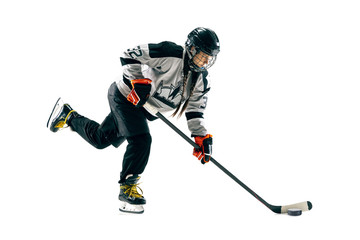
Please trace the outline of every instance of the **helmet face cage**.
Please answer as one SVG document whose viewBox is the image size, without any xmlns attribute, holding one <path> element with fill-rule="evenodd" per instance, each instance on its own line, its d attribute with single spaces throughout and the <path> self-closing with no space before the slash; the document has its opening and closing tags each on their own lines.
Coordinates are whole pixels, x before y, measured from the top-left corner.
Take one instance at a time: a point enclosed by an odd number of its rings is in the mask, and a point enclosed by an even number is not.
<svg viewBox="0 0 360 240">
<path fill-rule="evenodd" d="M 189 34 L 186 43 L 186 50 L 188 54 L 189 58 L 189 65 L 191 70 L 198 72 L 204 71 L 208 69 L 215 63 L 217 55 L 220 50 L 219 41 L 216 35 L 212 30 L 203 28 L 196 28 Z"/>
<path fill-rule="evenodd" d="M 191 62 L 190 67 L 194 69 L 191 69 L 198 72 L 203 71 L 204 71 L 208 69 L 215 63 L 217 55 L 213 56 L 207 54 L 200 49 L 195 47 L 192 54 L 191 53 L 192 57 L 190 59 Z"/>
</svg>

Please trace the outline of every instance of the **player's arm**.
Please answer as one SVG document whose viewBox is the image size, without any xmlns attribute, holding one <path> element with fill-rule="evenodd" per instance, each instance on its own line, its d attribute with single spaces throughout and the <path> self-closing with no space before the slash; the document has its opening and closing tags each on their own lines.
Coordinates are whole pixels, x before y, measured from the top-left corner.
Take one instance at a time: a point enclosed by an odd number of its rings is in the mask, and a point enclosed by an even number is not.
<svg viewBox="0 0 360 240">
<path fill-rule="evenodd" d="M 212 152 L 213 135 L 209 134 L 205 126 L 204 113 L 207 103 L 208 95 L 209 89 L 210 91 L 209 83 L 207 79 L 207 74 L 206 72 L 201 75 L 196 84 L 192 95 L 190 98 L 188 106 L 186 110 L 185 115 L 187 119 L 188 127 L 194 138 L 196 143 L 200 147 L 194 149 L 193 154 L 195 156 L 203 163 L 209 162 Z"/>
<path fill-rule="evenodd" d="M 129 80 L 139 79 L 143 79 L 144 77 L 142 73 L 143 67 L 146 66 L 151 67 L 149 68 L 163 67 L 164 63 L 166 59 L 157 56 L 160 55 L 161 57 L 161 52 L 166 51 L 166 46 L 158 44 L 144 44 L 135 47 L 135 48 L 128 49 L 124 52 L 120 58 L 121 64 L 122 64 L 124 77 Z"/>
<path fill-rule="evenodd" d="M 136 79 L 143 79 L 144 77 L 142 73 L 142 65 L 147 63 L 150 60 L 147 53 L 148 53 L 147 45 L 140 45 L 134 48 L 128 49 L 124 52 L 120 58 L 121 63 L 123 68 L 123 73 L 124 79 L 128 80 L 129 81 Z"/>
<path fill-rule="evenodd" d="M 142 106 L 146 102 L 150 95 L 151 89 L 151 79 L 144 78 L 142 71 L 145 65 L 146 66 L 153 68 L 161 66 L 164 62 L 164 58 L 160 58 L 152 56 L 154 51 L 158 52 L 163 49 L 154 49 L 154 44 L 143 44 L 145 45 L 140 45 L 134 48 L 128 49 L 124 52 L 120 58 L 121 63 L 123 67 L 123 80 L 130 90 L 130 92 L 127 96 L 127 99 L 137 107 Z"/>
</svg>

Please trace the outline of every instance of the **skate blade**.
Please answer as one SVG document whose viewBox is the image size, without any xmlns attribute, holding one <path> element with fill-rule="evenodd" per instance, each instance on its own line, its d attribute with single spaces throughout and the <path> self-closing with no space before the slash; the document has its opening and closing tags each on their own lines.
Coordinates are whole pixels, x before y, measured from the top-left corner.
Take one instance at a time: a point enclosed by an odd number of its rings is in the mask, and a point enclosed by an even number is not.
<svg viewBox="0 0 360 240">
<path fill-rule="evenodd" d="M 48 120 L 47 124 L 47 128 L 49 128 L 50 130 L 51 125 L 54 120 L 55 119 L 60 115 L 62 108 L 64 104 L 64 103 L 60 97 L 55 104 Z M 58 129 L 58 130 L 62 130 L 62 128 L 64 128 L 68 127 L 66 123 L 65 125 Z"/>
<path fill-rule="evenodd" d="M 122 202 L 121 200 L 120 204 L 120 208 L 119 209 L 121 212 L 135 214 L 142 214 L 144 211 L 143 205 L 136 205 L 130 204 L 126 202 Z"/>
</svg>

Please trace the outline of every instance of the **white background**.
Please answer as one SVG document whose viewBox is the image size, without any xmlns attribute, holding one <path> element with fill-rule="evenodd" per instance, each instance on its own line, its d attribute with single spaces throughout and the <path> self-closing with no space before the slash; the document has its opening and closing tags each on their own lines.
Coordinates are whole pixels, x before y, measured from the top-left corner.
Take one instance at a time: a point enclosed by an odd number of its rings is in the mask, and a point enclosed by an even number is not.
<svg viewBox="0 0 360 240">
<path fill-rule="evenodd" d="M 0 193 L 0 239 L 118 239 L 132 237 L 147 239 L 325 239 L 359 239 L 357 217 L 359 213 L 359 171 L 360 117 L 359 110 L 360 22 L 358 1 L 284 1 L 125 1 L 2 1 L 0 8 L 1 140 Z M 121 75 L 120 54 L 123 50 L 144 43 L 154 43 L 167 40 L 183 45 L 188 33 L 197 26 L 209 27 L 217 32 L 221 43 L 221 52 L 216 63 L 210 71 L 212 83 L 206 116 L 208 129 L 214 136 L 214 157 L 268 202 L 276 206 L 311 200 L 315 208 L 299 217 L 274 214 L 212 164 L 202 165 L 192 156 L 192 148 L 159 120 L 150 124 L 153 141 L 151 158 L 142 178 L 142 187 L 148 202 L 144 215 L 126 216 L 118 212 L 118 179 L 125 147 L 97 150 L 85 142 L 75 133 L 66 130 L 55 134 L 46 129 L 46 123 L 54 103 L 60 96 L 80 113 L 99 122 L 108 114 L 107 89 L 114 80 Z M 170 119 L 184 131 L 188 133 L 185 119 Z"/>
</svg>

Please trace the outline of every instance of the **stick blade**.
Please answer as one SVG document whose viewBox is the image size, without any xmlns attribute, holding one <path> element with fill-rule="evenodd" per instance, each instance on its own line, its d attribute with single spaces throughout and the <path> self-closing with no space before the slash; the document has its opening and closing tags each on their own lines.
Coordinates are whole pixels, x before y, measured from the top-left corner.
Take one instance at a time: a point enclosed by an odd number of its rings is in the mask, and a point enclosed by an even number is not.
<svg viewBox="0 0 360 240">
<path fill-rule="evenodd" d="M 288 209 L 295 208 L 295 209 L 299 209 L 303 211 L 307 211 L 312 209 L 312 203 L 309 201 L 304 201 L 306 202 L 302 202 L 294 204 L 289 205 L 281 206 L 281 213 L 287 213 L 288 211 Z"/>
</svg>

